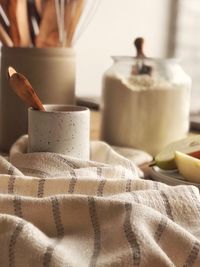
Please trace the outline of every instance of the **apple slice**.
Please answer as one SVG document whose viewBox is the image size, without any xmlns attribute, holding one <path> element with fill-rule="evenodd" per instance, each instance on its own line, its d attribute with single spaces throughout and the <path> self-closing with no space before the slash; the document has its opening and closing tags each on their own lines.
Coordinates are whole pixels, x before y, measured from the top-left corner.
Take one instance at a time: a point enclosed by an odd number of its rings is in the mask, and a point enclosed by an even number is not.
<svg viewBox="0 0 200 267">
<path fill-rule="evenodd" d="M 183 153 L 178 151 L 176 151 L 175 154 L 175 160 L 178 170 L 183 177 L 187 180 L 191 182 L 200 183 L 200 160 L 198 159 Z"/>
<path fill-rule="evenodd" d="M 179 151 L 181 152 L 197 158 L 200 158 L 200 135 L 194 135 L 174 142 L 165 147 L 155 158 L 156 165 L 160 168 L 166 170 L 170 170 L 175 169 L 177 168 L 174 155 L 175 151 Z"/>
</svg>

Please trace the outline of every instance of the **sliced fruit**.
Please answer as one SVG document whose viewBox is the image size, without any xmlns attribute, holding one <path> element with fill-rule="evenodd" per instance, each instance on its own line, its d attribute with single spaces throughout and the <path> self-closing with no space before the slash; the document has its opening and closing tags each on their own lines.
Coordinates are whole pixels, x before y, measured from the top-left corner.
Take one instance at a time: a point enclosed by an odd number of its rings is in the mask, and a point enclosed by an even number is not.
<svg viewBox="0 0 200 267">
<path fill-rule="evenodd" d="M 166 170 L 170 170 L 178 168 L 176 166 L 174 155 L 175 151 L 179 151 L 186 154 L 190 155 L 194 157 L 200 157 L 200 135 L 194 135 L 174 142 L 170 144 L 161 151 L 155 158 L 156 165 L 162 169 Z"/>
<path fill-rule="evenodd" d="M 189 155 L 196 158 L 200 159 L 200 151 L 194 151 L 196 152 L 188 153 L 188 155 Z"/>
<path fill-rule="evenodd" d="M 191 182 L 200 183 L 200 160 L 198 159 L 183 153 L 178 151 L 176 151 L 175 154 L 175 160 L 178 170 L 183 177 L 187 180 Z"/>
</svg>

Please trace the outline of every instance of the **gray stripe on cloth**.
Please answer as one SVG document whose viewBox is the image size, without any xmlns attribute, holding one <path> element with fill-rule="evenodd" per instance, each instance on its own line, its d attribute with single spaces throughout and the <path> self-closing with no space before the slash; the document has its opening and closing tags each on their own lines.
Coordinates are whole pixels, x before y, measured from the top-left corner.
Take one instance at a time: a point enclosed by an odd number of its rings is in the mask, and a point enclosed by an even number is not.
<svg viewBox="0 0 200 267">
<path fill-rule="evenodd" d="M 101 196 L 103 196 L 103 192 L 106 182 L 105 178 L 104 180 L 103 178 L 99 183 L 97 190 L 97 196 L 103 197 Z"/>
<path fill-rule="evenodd" d="M 197 259 L 199 253 L 200 247 L 200 243 L 196 241 L 195 241 L 192 246 L 192 248 L 189 255 L 188 256 L 184 265 L 182 266 L 185 267 L 192 267 Z"/>
<path fill-rule="evenodd" d="M 37 196 L 38 198 L 42 198 L 44 195 L 44 190 L 45 180 L 46 182 L 45 178 L 40 178 L 42 179 L 39 179 L 38 183 L 38 187 Z"/>
<path fill-rule="evenodd" d="M 102 176 L 102 168 L 101 167 L 97 167 L 96 170 L 98 178 L 100 178 L 101 180 Z"/>
<path fill-rule="evenodd" d="M 14 188 L 16 177 L 13 175 L 11 175 L 8 180 L 8 192 L 9 194 L 13 194 L 14 192 Z"/>
<path fill-rule="evenodd" d="M 19 222 L 13 232 L 10 239 L 9 246 L 8 256 L 9 258 L 9 267 L 15 267 L 15 248 L 18 236 L 19 236 L 25 224 L 24 222 Z"/>
<path fill-rule="evenodd" d="M 43 255 L 43 267 L 48 267 L 50 266 L 53 254 L 57 245 L 62 241 L 63 237 L 62 237 L 58 239 L 56 239 L 53 243 L 53 244 L 47 246 L 44 254 Z"/>
<path fill-rule="evenodd" d="M 76 175 L 75 170 L 71 170 L 70 172 L 71 178 L 69 184 L 68 192 L 69 194 L 73 194 L 75 189 L 75 184 L 76 186 L 77 179 Z"/>
<path fill-rule="evenodd" d="M 14 195 L 13 202 L 14 214 L 19 217 L 22 218 L 23 218 L 22 209 L 21 197 L 17 195 L 15 197 Z"/>
<path fill-rule="evenodd" d="M 163 218 L 161 218 L 160 223 L 159 223 L 154 235 L 154 239 L 158 242 L 160 239 L 163 233 L 166 228 L 167 224 L 167 220 Z"/>
<path fill-rule="evenodd" d="M 59 202 L 57 198 L 57 197 L 53 196 L 55 197 L 51 197 L 52 209 L 53 216 L 55 225 L 56 226 L 57 236 L 60 237 L 64 236 L 64 227 L 62 223 L 60 210 L 59 206 Z"/>
<path fill-rule="evenodd" d="M 7 174 L 12 175 L 14 174 L 15 168 L 11 163 L 10 166 L 9 166 Z"/>
<path fill-rule="evenodd" d="M 125 212 L 126 210 L 125 216 L 124 227 L 124 231 L 130 247 L 132 251 L 132 260 L 133 260 L 132 264 L 134 264 L 131 266 L 138 266 L 140 265 L 141 255 L 139 243 L 135 234 L 133 230 L 132 231 L 131 221 L 132 205 L 129 203 L 125 203 Z"/>
<path fill-rule="evenodd" d="M 164 202 L 164 204 L 167 216 L 173 221 L 174 221 L 174 219 L 172 213 L 171 206 L 168 198 L 166 194 L 162 191 L 160 191 L 160 194 Z"/>
<path fill-rule="evenodd" d="M 137 192 L 130 192 L 131 195 L 136 203 L 140 203 L 138 196 L 136 193 Z"/>
<path fill-rule="evenodd" d="M 92 197 L 88 197 L 89 212 L 94 233 L 94 243 L 93 252 L 91 257 L 89 266 L 91 267 L 95 267 L 97 264 L 98 257 L 100 253 L 101 247 L 101 238 L 100 225 L 98 219 L 96 208 L 95 199 Z"/>
<path fill-rule="evenodd" d="M 43 257 L 43 267 L 49 267 L 51 262 L 52 257 L 55 247 L 56 246 L 51 245 L 47 247 Z"/>
<path fill-rule="evenodd" d="M 52 159 L 55 159 L 61 163 L 63 163 L 73 169 L 79 168 L 79 167 L 76 163 L 72 162 L 67 159 L 64 158 L 60 155 L 55 153 L 52 155 Z"/>
<path fill-rule="evenodd" d="M 128 179 L 126 182 L 126 192 L 131 192 L 132 179 Z"/>
</svg>

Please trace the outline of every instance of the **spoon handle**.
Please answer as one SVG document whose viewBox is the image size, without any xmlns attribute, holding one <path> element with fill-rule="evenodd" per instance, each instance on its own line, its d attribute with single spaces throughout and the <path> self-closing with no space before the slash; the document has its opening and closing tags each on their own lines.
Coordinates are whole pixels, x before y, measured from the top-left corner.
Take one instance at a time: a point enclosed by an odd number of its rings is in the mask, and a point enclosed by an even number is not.
<svg viewBox="0 0 200 267">
<path fill-rule="evenodd" d="M 9 84 L 10 82 L 11 87 L 16 94 L 17 95 L 25 102 L 28 106 L 41 111 L 45 111 L 44 107 L 41 101 L 37 95 L 35 91 L 32 87 L 28 80 L 21 74 L 16 72 L 14 68 L 10 67 L 8 69 Z"/>
</svg>

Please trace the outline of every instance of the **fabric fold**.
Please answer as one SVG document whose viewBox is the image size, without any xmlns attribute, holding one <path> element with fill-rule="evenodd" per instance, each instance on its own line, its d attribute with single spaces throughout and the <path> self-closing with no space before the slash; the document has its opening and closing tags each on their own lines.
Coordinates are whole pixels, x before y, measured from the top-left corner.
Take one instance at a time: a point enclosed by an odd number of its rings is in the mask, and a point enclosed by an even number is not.
<svg viewBox="0 0 200 267">
<path fill-rule="evenodd" d="M 120 155 L 103 142 L 95 142 L 91 144 L 91 161 L 84 161 L 53 153 L 27 153 L 27 136 L 23 136 L 15 143 L 10 152 L 10 162 L 1 157 L 0 164 L 0 266 L 14 266 L 18 267 L 33 266 L 77 267 L 94 266 L 104 267 L 111 266 L 139 266 L 144 267 L 187 266 L 200 267 L 200 200 L 198 188 L 192 186 L 179 186 L 173 187 L 157 182 L 145 180 L 139 177 L 138 169 L 134 162 Z"/>
</svg>

